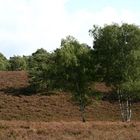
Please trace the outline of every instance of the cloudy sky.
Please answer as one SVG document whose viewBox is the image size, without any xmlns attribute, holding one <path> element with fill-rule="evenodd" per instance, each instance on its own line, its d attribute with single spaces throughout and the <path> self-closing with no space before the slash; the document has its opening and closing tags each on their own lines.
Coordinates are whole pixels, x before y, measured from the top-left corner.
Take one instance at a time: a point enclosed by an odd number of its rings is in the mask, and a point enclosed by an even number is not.
<svg viewBox="0 0 140 140">
<path fill-rule="evenodd" d="M 71 35 L 78 39 L 82 43 L 86 43 L 92 46 L 92 38 L 88 35 L 88 30 L 91 29 L 93 24 L 103 25 L 106 24 L 110 24 L 114 22 L 120 23 L 123 22 L 132 23 L 140 25 L 140 0 L 0 0 L 0 51 L 7 57 L 15 55 L 28 55 L 35 51 L 39 48 L 44 48 L 48 51 L 52 51 L 56 48 L 60 46 L 61 39 L 68 35 Z"/>
</svg>

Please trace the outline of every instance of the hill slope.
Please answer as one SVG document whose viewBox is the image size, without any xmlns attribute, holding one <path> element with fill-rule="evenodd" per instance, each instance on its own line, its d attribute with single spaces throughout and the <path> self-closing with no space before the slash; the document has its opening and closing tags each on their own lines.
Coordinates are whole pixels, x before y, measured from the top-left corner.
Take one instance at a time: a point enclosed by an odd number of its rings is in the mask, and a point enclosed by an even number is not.
<svg viewBox="0 0 140 140">
<path fill-rule="evenodd" d="M 28 77 L 26 72 L 22 71 L 18 71 L 16 72 L 0 72 L 0 119 L 3 120 L 19 120 L 40 121 L 77 121 L 81 120 L 80 115 L 79 107 L 71 100 L 71 95 L 68 93 L 60 93 L 48 96 L 40 95 L 24 96 L 26 95 L 13 96 L 12 93 L 5 93 L 8 91 L 5 89 L 14 88 L 22 88 L 28 86 Z M 91 105 L 86 108 L 86 115 L 87 120 L 92 121 L 113 121 L 120 120 L 120 115 L 118 103 L 112 103 L 105 101 L 96 101 L 95 99 Z M 133 108 L 133 120 L 137 120 L 136 121 L 140 120 L 140 103 L 136 103 Z M 99 84 L 97 88 L 100 88 Z"/>
<path fill-rule="evenodd" d="M 15 121 L 0 121 L 0 138 L 3 140 L 139 140 L 140 136 L 140 123 L 138 122 L 126 124 L 127 123 L 115 122 L 87 122 L 85 123 L 77 122 L 35 122 Z"/>
</svg>

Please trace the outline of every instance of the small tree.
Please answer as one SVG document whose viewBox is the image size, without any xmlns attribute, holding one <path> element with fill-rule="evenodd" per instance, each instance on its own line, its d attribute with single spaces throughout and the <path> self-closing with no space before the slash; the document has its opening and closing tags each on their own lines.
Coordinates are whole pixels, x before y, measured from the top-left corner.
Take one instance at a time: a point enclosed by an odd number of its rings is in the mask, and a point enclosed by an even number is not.
<svg viewBox="0 0 140 140">
<path fill-rule="evenodd" d="M 0 54 L 0 70 L 3 71 L 8 70 L 9 66 L 8 60 L 6 58 L 1 52 Z"/>
<path fill-rule="evenodd" d="M 22 70 L 26 70 L 27 68 L 27 63 L 25 59 L 25 57 L 17 56 L 12 56 L 14 57 L 10 57 L 9 62 L 10 66 L 9 70 L 15 71 Z"/>
<path fill-rule="evenodd" d="M 41 48 L 42 49 L 39 49 L 29 57 L 28 64 L 29 62 L 29 74 L 30 82 L 29 80 L 31 88 L 31 89 L 36 92 L 41 91 L 47 90 L 48 88 L 49 80 L 48 76 L 49 60 L 50 54 L 45 50 Z"/>
<path fill-rule="evenodd" d="M 78 103 L 79 104 L 81 113 L 82 121 L 85 122 L 85 108 L 88 103 L 90 94 L 89 95 L 88 89 L 88 85 L 91 80 L 90 70 L 91 66 L 90 64 L 91 54 L 91 49 L 84 44 L 80 44 L 74 37 L 70 36 L 69 36 L 65 38 L 67 39 L 62 39 L 61 44 L 61 48 L 56 50 L 56 73 L 57 77 L 62 85 L 63 87 L 64 88 L 71 91 L 74 98 Z"/>
<path fill-rule="evenodd" d="M 117 23 L 112 25 L 107 25 L 103 27 L 94 26 L 92 30 L 90 30 L 90 34 L 94 37 L 93 47 L 96 60 L 97 70 L 98 75 L 100 75 L 100 79 L 113 88 L 118 94 L 121 112 L 123 122 L 124 121 L 130 121 L 131 115 L 131 102 L 137 92 L 137 95 L 140 91 L 140 84 L 140 52 L 140 31 L 139 27 L 135 26 L 136 25 L 122 24 L 120 27 Z"/>
</svg>

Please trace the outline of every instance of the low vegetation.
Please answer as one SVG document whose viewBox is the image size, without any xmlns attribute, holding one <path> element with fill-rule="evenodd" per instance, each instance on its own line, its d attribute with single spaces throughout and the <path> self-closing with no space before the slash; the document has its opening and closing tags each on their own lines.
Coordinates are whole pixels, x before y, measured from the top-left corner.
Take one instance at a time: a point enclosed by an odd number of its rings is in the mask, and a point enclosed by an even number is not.
<svg viewBox="0 0 140 140">
<path fill-rule="evenodd" d="M 119 135 L 121 139 L 136 139 L 139 135 L 135 129 L 139 130 L 139 125 L 132 123 L 123 126 L 123 123 L 115 124 L 117 123 L 104 123 L 108 126 L 101 124 L 102 128 L 100 128 L 100 122 L 95 129 L 94 127 L 95 123 L 91 122 L 92 126 L 88 123 L 82 124 L 78 122 L 71 122 L 82 120 L 83 122 L 97 120 L 95 121 L 117 121 L 121 120 L 124 122 L 128 122 L 132 120 L 139 121 L 139 107 L 138 109 L 140 98 L 140 29 L 138 26 L 131 24 L 124 24 L 120 25 L 116 24 L 106 25 L 104 27 L 94 26 L 89 32 L 93 40 L 93 48 L 84 43 L 80 43 L 78 40 L 71 36 L 68 36 L 61 40 L 60 47 L 50 53 L 43 49 L 44 48 L 39 49 L 30 56 L 13 56 L 8 59 L 2 54 L 0 54 L 0 80 L 0 118 L 3 120 L 12 120 L 45 121 L 49 122 L 54 121 L 54 129 L 61 128 L 60 131 L 54 133 L 62 136 L 57 139 L 73 139 L 73 135 L 77 139 L 101 139 L 109 136 L 113 136 L 109 139 L 116 139 Z M 32 137 L 43 139 L 47 135 L 49 139 L 53 139 L 53 134 L 47 130 L 39 129 L 30 129 L 31 126 L 25 126 L 23 125 L 21 129 L 26 130 L 25 137 L 28 133 L 27 139 L 30 139 L 30 131 Z M 8 126 L 2 125 L 0 129 L 4 130 L 1 136 L 5 139 L 9 137 L 13 139 L 24 137 L 24 130 L 19 136 L 20 128 L 17 130 L 9 130 Z M 99 132 L 107 128 L 108 130 L 102 136 L 97 136 L 102 132 Z M 101 85 L 102 83 L 107 90 L 100 91 Z M 55 121 L 66 121 L 71 123 L 56 123 Z M 134 135 L 125 131 L 135 131 Z M 4 137 L 3 133 L 7 133 L 8 137 Z M 71 126 L 75 128 L 75 131 L 71 130 Z M 53 126 L 52 122 L 45 125 L 49 125 Z M 52 129 L 52 133 L 56 130 Z M 96 130 L 92 132 L 93 128 Z M 122 135 L 122 129 L 124 133 Z"/>
<path fill-rule="evenodd" d="M 69 92 L 55 91 L 49 92 L 51 93 L 45 92 L 32 93 L 32 95 L 28 96 L 28 91 L 24 90 L 21 94 L 21 88 L 22 90 L 26 87 L 28 87 L 28 76 L 27 72 L 23 71 L 13 71 L 11 72 L 0 72 L 0 120 L 9 120 L 14 121 L 12 120 L 35 121 L 56 122 L 65 121 L 69 122 L 74 121 L 80 121 L 81 119 L 81 115 L 79 107 L 75 101 L 72 97 L 72 94 Z M 110 90 L 109 88 L 104 85 L 106 84 L 101 83 L 97 83 L 95 86 L 96 90 L 100 93 L 94 95 L 93 96 L 91 103 L 85 108 L 85 113 L 86 121 L 120 121 L 121 117 L 120 114 L 119 105 L 117 101 L 110 102 L 104 98 L 109 95 L 108 91 Z M 134 102 L 132 108 L 133 112 L 133 116 L 132 121 L 140 121 L 140 102 L 136 102 L 135 104 Z M 103 91 L 102 96 L 101 94 Z"/>
<path fill-rule="evenodd" d="M 140 134 L 139 135 L 140 127 L 140 123 L 129 123 L 129 124 L 117 122 L 87 122 L 83 124 L 84 123 L 78 122 L 48 122 L 50 123 L 42 122 L 31 122 L 15 121 L 11 122 L 7 121 L 0 121 L 0 137 L 4 140 L 16 140 L 14 139 L 23 140 L 27 140 L 31 139 L 38 140 L 38 139 L 43 140 L 81 140 L 81 139 L 86 140 L 133 140 L 139 140 Z"/>
</svg>

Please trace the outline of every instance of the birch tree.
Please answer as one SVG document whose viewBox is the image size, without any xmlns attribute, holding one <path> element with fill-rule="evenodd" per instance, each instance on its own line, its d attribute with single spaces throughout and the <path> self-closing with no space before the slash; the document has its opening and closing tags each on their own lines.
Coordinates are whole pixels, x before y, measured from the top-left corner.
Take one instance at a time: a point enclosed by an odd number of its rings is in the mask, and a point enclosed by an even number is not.
<svg viewBox="0 0 140 140">
<path fill-rule="evenodd" d="M 84 122 L 86 121 L 85 114 L 85 109 L 88 103 L 90 98 L 89 97 L 90 95 L 88 91 L 88 84 L 91 80 L 92 76 L 90 74 L 90 66 L 91 66 L 90 62 L 91 57 L 90 52 L 91 54 L 91 50 L 87 45 L 83 44 L 80 44 L 75 38 L 71 36 L 67 36 L 66 39 L 62 39 L 61 44 L 61 48 L 56 50 L 56 62 L 57 62 L 55 66 L 57 67 L 56 73 L 56 77 L 61 85 L 66 89 L 71 91 L 74 98 L 78 104 L 80 108 L 82 121 Z"/>
<path fill-rule="evenodd" d="M 131 103 L 136 94 L 140 94 L 140 40 L 140 29 L 138 26 L 131 24 L 124 24 L 120 25 L 116 24 L 111 24 L 113 25 L 106 25 L 103 27 L 93 26 L 93 27 L 90 31 L 90 33 L 93 37 L 94 39 L 93 44 L 94 52 L 97 64 L 97 72 L 100 76 L 101 81 L 103 81 L 114 89 L 118 95 L 118 99 L 119 101 L 122 119 L 122 121 L 130 121 L 132 114 L 131 107 Z"/>
</svg>

